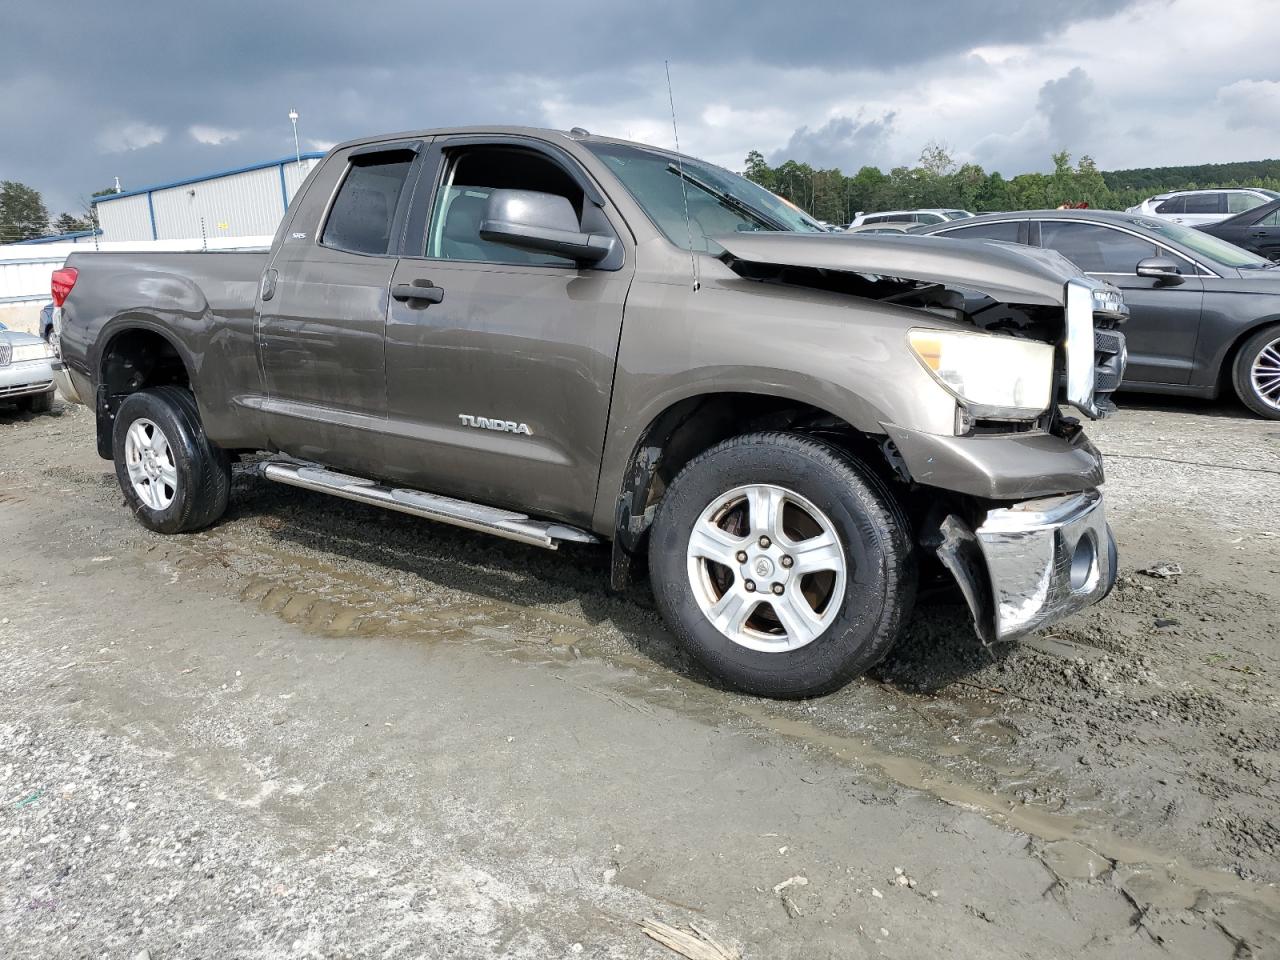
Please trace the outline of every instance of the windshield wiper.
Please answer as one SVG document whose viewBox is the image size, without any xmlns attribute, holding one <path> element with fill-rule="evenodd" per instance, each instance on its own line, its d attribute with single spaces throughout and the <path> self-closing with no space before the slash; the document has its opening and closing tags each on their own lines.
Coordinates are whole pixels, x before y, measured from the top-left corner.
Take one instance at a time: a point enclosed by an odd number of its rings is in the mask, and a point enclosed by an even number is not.
<svg viewBox="0 0 1280 960">
<path fill-rule="evenodd" d="M 729 193 L 720 189 L 682 168 L 676 162 L 670 162 L 667 168 L 668 172 L 678 176 L 712 196 L 724 205 L 756 221 L 761 222 L 775 230 L 786 231 L 786 226 Z"/>
</svg>

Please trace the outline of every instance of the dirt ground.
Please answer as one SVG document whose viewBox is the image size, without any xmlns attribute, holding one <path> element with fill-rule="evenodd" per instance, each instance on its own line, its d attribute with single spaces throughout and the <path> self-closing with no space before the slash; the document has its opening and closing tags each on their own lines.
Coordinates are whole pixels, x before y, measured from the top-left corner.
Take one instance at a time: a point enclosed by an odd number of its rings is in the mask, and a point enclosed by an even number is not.
<svg viewBox="0 0 1280 960">
<path fill-rule="evenodd" d="M 1091 429 L 1107 456 L 1109 511 L 1121 548 L 1121 581 L 1108 601 L 1019 646 L 983 651 L 951 595 L 922 601 L 906 641 L 874 674 L 825 699 L 787 704 L 744 697 L 713 685 L 675 648 L 642 584 L 623 597 L 608 593 L 606 555 L 596 548 L 549 553 L 237 475 L 230 514 L 208 532 L 168 539 L 145 531 L 125 511 L 110 465 L 95 456 L 90 412 L 70 405 L 38 418 L 0 407 L 0 957 L 499 957 L 676 958 L 640 930 L 646 918 L 703 930 L 751 958 L 1280 957 L 1280 424 L 1251 419 L 1238 407 L 1126 397 L 1122 414 Z"/>
</svg>

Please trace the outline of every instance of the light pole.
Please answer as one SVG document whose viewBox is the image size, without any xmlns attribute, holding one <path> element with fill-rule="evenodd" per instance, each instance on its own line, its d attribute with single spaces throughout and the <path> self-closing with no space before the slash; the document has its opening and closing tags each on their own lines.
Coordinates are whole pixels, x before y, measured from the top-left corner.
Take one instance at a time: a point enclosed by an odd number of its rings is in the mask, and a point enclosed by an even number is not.
<svg viewBox="0 0 1280 960">
<path fill-rule="evenodd" d="M 300 114 L 294 109 L 290 109 L 288 116 L 292 125 L 295 144 L 295 151 L 297 163 L 301 165 L 300 149 L 297 128 L 297 122 Z"/>
</svg>

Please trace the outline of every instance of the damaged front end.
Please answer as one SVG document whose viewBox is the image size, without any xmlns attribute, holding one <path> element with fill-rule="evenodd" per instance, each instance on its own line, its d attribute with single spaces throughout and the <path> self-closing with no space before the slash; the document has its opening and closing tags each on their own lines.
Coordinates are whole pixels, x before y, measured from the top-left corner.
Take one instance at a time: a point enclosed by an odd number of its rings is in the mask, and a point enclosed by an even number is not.
<svg viewBox="0 0 1280 960">
<path fill-rule="evenodd" d="M 1110 396 L 1120 385 L 1127 356 L 1121 327 L 1128 313 L 1118 288 L 1088 276 L 1053 251 L 1005 243 L 926 237 L 842 238 L 752 235 L 722 239 L 725 261 L 738 275 L 754 280 L 819 288 L 919 311 L 909 339 L 919 330 L 947 329 L 930 318 L 973 327 L 997 340 L 1033 341 L 1053 346 L 1053 379 L 1044 379 L 1043 405 L 1035 409 L 998 409 L 981 403 L 965 378 L 960 390 L 941 350 L 915 352 L 957 399 L 954 431 L 939 431 L 935 424 L 882 422 L 884 455 L 891 471 L 906 484 L 905 497 L 923 538 L 962 589 L 983 643 L 1014 640 L 1104 598 L 1116 579 L 1116 543 L 1104 515 L 1102 459 L 1070 411 L 1097 420 L 1116 410 Z"/>
<path fill-rule="evenodd" d="M 1117 573 L 1117 553 L 1114 537 L 1105 519 L 1103 492 L 1095 489 L 1073 494 L 1031 500 L 987 511 L 976 529 L 956 513 L 948 515 L 940 525 L 941 542 L 936 549 L 937 555 L 957 581 L 973 615 L 977 634 L 985 644 L 1015 640 L 1104 598 L 1114 586 Z"/>
</svg>

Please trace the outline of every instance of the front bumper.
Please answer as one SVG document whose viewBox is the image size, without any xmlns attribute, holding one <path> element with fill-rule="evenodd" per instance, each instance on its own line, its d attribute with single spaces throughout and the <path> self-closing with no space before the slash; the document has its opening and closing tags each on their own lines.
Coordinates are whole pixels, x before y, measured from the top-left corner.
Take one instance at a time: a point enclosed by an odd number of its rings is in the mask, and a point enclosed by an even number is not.
<svg viewBox="0 0 1280 960">
<path fill-rule="evenodd" d="M 53 371 L 50 359 L 38 359 L 6 364 L 0 367 L 0 401 L 4 401 L 47 392 L 54 387 Z"/>
<path fill-rule="evenodd" d="M 1080 493 L 1036 499 L 988 511 L 976 531 L 954 514 L 942 524 L 943 541 L 937 550 L 940 558 L 956 577 L 969 603 L 980 639 L 988 643 L 1017 639 L 1097 602 L 1109 593 L 1117 576 L 1117 552 L 1114 538 L 1105 518 L 1103 493 L 1093 488 Z"/>
</svg>

